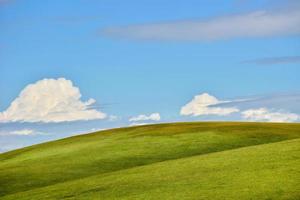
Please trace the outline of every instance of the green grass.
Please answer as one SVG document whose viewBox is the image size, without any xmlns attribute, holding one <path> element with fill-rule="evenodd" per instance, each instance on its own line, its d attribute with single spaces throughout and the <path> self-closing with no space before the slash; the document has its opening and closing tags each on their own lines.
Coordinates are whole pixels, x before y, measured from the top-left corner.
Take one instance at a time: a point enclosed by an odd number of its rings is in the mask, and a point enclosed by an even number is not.
<svg viewBox="0 0 300 200">
<path fill-rule="evenodd" d="M 18 150 L 0 154 L 0 199 L 300 199 L 300 124 L 244 123 L 224 123 L 209 122 L 205 123 L 184 123 L 153 125 L 116 129 L 90 134 L 73 137 L 29 147 Z"/>
</svg>

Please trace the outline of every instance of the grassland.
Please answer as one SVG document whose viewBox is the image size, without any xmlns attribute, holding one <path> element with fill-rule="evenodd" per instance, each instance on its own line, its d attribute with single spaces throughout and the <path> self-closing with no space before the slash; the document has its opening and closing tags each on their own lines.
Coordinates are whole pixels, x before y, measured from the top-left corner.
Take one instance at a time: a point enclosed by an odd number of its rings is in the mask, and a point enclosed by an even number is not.
<svg viewBox="0 0 300 200">
<path fill-rule="evenodd" d="M 77 136 L 33 146 L 5 153 L 0 154 L 0 199 L 154 199 L 269 199 L 300 199 L 300 124 L 254 123 L 227 123 L 209 122 L 205 123 L 181 123 L 154 125 L 108 130 L 90 134 Z"/>
</svg>

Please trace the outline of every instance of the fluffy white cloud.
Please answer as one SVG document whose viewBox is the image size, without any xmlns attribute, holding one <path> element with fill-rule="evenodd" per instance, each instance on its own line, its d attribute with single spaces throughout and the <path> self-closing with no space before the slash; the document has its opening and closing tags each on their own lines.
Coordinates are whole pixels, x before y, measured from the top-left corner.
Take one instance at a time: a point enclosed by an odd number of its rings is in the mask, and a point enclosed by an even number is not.
<svg viewBox="0 0 300 200">
<path fill-rule="evenodd" d="M 246 110 L 241 113 L 243 118 L 252 121 L 258 121 L 277 122 L 293 122 L 299 120 L 300 120 L 300 116 L 294 113 L 284 112 L 275 111 L 271 111 L 266 108 L 260 108 L 258 109 L 252 109 Z"/>
<path fill-rule="evenodd" d="M 143 121 L 159 121 L 161 118 L 159 113 L 153 113 L 149 115 L 148 116 L 143 114 L 141 115 L 139 115 L 135 117 L 130 118 L 129 120 L 130 122 Z"/>
<path fill-rule="evenodd" d="M 228 102 L 226 101 L 219 101 L 216 97 L 212 96 L 207 93 L 203 93 L 203 94 L 195 96 L 191 101 L 181 108 L 180 114 L 183 115 L 190 115 L 194 116 L 207 115 L 214 115 L 225 116 L 239 111 L 240 110 L 234 107 L 218 107 L 217 105 L 221 103 Z"/>
<path fill-rule="evenodd" d="M 222 16 L 206 20 L 185 20 L 163 23 L 158 23 L 126 26 L 122 27 L 112 27 L 102 30 L 102 34 L 113 37 L 119 37 L 135 39 L 150 40 L 183 40 L 188 41 L 225 39 L 232 38 L 260 37 L 275 36 L 300 34 L 300 17 L 299 6 L 293 9 L 278 11 L 254 11 L 254 12 L 228 16 Z"/>
<path fill-rule="evenodd" d="M 88 101 L 84 102 L 80 100 L 81 96 L 80 90 L 76 87 L 75 87 L 71 81 L 64 78 L 60 78 L 58 79 L 45 79 L 38 81 L 34 84 L 30 84 L 23 89 L 19 95 L 11 104 L 8 109 L 3 112 L 0 112 L 0 122 L 14 122 L 18 121 L 25 122 L 60 122 L 82 120 L 102 119 L 106 117 L 106 114 L 94 109 L 91 109 L 91 105 L 95 103 L 95 99 L 89 99 Z"/>
</svg>

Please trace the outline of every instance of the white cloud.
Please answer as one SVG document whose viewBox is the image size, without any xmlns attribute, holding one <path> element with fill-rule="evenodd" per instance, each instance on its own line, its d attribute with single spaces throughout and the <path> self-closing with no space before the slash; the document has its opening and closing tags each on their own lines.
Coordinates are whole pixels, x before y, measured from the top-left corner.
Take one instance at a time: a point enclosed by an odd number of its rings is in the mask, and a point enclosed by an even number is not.
<svg viewBox="0 0 300 200">
<path fill-rule="evenodd" d="M 21 130 L 16 130 L 11 132 L 10 134 L 15 135 L 33 135 L 34 133 L 34 131 L 29 129 L 23 129 Z"/>
<path fill-rule="evenodd" d="M 132 123 L 128 126 L 136 126 L 149 125 L 151 123 L 139 123 L 133 122 L 135 123 Z"/>
<path fill-rule="evenodd" d="M 271 111 L 266 108 L 260 108 L 258 109 L 252 109 L 246 110 L 241 113 L 243 118 L 252 121 L 258 121 L 277 122 L 294 122 L 298 120 L 300 120 L 300 116 L 294 113 L 285 112 L 275 111 Z"/>
<path fill-rule="evenodd" d="M 42 135 L 46 133 L 44 133 L 30 129 L 20 129 L 18 130 L 14 130 L 0 131 L 0 136 L 13 136 L 11 135 L 20 136 L 27 136 L 38 135 Z"/>
<path fill-rule="evenodd" d="M 81 95 L 79 88 L 75 87 L 70 80 L 66 80 L 65 78 L 60 78 L 58 79 L 45 79 L 38 81 L 34 84 L 30 84 L 23 89 L 19 95 L 11 104 L 8 109 L 0 113 L 0 122 L 18 122 L 16 121 L 25 122 L 60 122 L 82 120 L 102 119 L 106 117 L 106 114 L 94 109 L 90 109 L 91 105 L 95 103 L 95 99 L 89 99 L 87 102 L 80 101 Z"/>
<path fill-rule="evenodd" d="M 100 131 L 109 130 L 106 128 L 93 128 L 89 131 L 96 132 Z M 87 133 L 89 133 L 88 131 Z"/>
<path fill-rule="evenodd" d="M 148 40 L 195 41 L 211 40 L 222 39 L 255 37 L 278 36 L 300 34 L 300 14 L 299 9 L 295 8 L 293 10 L 289 9 L 288 11 L 257 11 L 236 15 L 216 17 L 205 21 L 197 20 L 176 21 L 172 22 L 136 25 L 132 25 L 121 27 L 112 27 L 104 29 L 101 33 L 107 36 L 134 39 Z"/>
<path fill-rule="evenodd" d="M 212 96 L 207 93 L 203 93 L 203 94 L 195 96 L 191 101 L 181 108 L 180 114 L 183 115 L 190 115 L 194 116 L 207 115 L 213 115 L 224 116 L 229 115 L 236 112 L 240 112 L 238 111 L 240 110 L 234 107 L 218 107 L 217 105 L 221 103 L 227 102 L 229 101 L 219 101 L 216 97 Z"/>
<path fill-rule="evenodd" d="M 149 115 L 148 116 L 143 114 L 141 115 L 139 115 L 135 117 L 130 118 L 129 120 L 130 122 L 143 121 L 159 121 L 161 118 L 159 113 L 153 113 Z"/>
</svg>

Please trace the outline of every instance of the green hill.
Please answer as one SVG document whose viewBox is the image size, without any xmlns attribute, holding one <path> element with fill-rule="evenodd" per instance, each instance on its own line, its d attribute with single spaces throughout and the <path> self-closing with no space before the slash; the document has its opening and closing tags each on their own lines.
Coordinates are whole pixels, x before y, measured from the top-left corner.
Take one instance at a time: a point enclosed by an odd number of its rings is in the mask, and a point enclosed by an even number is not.
<svg viewBox="0 0 300 200">
<path fill-rule="evenodd" d="M 300 199 L 300 124 L 260 123 L 251 123 L 207 122 L 205 123 L 183 123 L 165 124 L 115 129 L 84 135 L 77 136 L 33 146 L 5 153 L 0 154 L 0 199 L 154 199 Z"/>
</svg>

